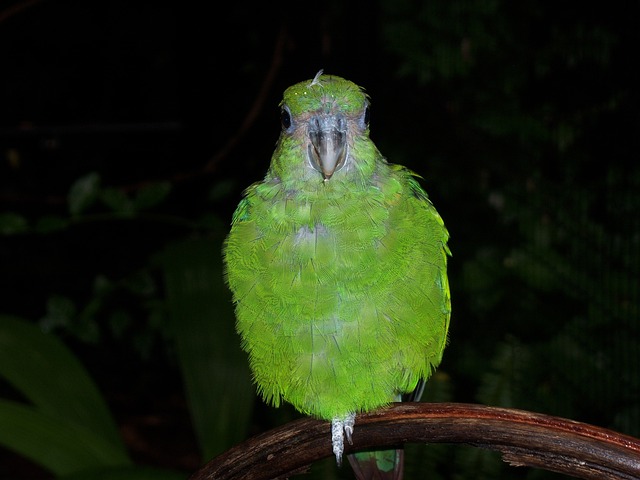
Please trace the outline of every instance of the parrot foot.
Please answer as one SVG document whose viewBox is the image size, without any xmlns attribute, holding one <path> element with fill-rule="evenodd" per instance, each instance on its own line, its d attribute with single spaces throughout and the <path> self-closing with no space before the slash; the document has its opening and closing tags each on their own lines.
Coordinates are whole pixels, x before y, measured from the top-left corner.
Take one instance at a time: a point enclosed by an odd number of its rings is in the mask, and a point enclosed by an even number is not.
<svg viewBox="0 0 640 480">
<path fill-rule="evenodd" d="M 331 423 L 332 441 L 333 450 L 338 466 L 341 465 L 344 448 L 344 438 L 346 438 L 349 444 L 352 444 L 352 435 L 354 430 L 355 418 L 355 413 L 351 413 L 343 417 L 337 417 L 333 419 Z"/>
</svg>

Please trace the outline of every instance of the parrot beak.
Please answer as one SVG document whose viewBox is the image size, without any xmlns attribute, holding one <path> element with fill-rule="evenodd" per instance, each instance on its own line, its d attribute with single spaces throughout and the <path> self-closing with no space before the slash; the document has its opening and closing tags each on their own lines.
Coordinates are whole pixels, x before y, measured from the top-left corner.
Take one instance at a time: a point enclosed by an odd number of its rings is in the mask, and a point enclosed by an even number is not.
<svg viewBox="0 0 640 480">
<path fill-rule="evenodd" d="M 309 136 L 310 142 L 308 146 L 308 154 L 309 160 L 314 169 L 322 173 L 325 181 L 330 179 L 332 175 L 344 165 L 346 159 L 347 127 L 345 119 L 341 116 L 335 115 L 318 115 L 311 118 L 309 122 Z"/>
</svg>

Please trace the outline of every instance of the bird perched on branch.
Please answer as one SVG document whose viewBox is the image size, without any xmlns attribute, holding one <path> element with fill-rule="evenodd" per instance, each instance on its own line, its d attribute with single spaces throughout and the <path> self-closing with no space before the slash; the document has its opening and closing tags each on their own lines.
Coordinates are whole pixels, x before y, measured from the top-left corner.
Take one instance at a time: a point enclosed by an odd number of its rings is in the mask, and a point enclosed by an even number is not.
<svg viewBox="0 0 640 480">
<path fill-rule="evenodd" d="M 258 391 L 265 401 L 277 407 L 285 400 L 301 412 L 331 422 L 333 452 L 340 465 L 345 439 L 351 443 L 356 415 L 400 400 L 400 395 L 416 391 L 440 363 L 446 343 L 450 314 L 450 300 L 447 276 L 448 234 L 441 218 L 411 170 L 387 162 L 369 137 L 370 101 L 362 88 L 347 80 L 320 72 L 312 79 L 288 87 L 280 104 L 282 130 L 265 179 L 249 187 L 233 216 L 232 226 L 224 247 L 227 280 L 236 306 L 237 328 L 248 357 Z M 350 460 L 359 478 L 400 478 L 402 470 L 401 451 L 350 454 Z"/>
</svg>

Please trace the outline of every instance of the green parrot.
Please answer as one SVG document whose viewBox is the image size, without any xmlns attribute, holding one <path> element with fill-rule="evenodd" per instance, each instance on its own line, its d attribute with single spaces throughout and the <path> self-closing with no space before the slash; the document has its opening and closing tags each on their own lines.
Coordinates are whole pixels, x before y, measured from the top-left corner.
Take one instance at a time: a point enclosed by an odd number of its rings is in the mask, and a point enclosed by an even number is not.
<svg viewBox="0 0 640 480">
<path fill-rule="evenodd" d="M 250 186 L 233 215 L 231 230 L 224 245 L 226 276 L 235 303 L 238 332 L 249 359 L 257 389 L 264 401 L 277 407 L 285 400 L 304 414 L 330 421 L 333 452 L 340 465 L 346 440 L 351 442 L 356 413 L 370 411 L 400 399 L 400 395 L 421 390 L 420 386 L 441 361 L 447 338 L 450 315 L 450 299 L 447 275 L 448 231 L 413 172 L 387 162 L 369 137 L 370 101 L 363 89 L 348 80 L 319 72 L 314 78 L 286 88 L 281 105 L 281 132 L 265 179 Z M 397 475 L 377 478 L 401 478 L 401 454 L 391 450 L 391 456 L 376 456 L 373 452 L 348 456 L 353 466 L 362 470 L 374 468 Z"/>
</svg>

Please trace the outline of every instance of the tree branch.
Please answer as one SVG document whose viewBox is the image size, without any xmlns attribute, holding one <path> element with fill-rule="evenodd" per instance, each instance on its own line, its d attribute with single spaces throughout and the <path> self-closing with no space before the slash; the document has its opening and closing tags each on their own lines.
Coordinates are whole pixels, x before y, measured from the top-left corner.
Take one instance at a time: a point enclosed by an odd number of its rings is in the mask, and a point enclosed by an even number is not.
<svg viewBox="0 0 640 480">
<path fill-rule="evenodd" d="M 219 163 L 227 157 L 242 141 L 261 113 L 267 98 L 276 80 L 283 63 L 288 36 L 286 27 L 283 23 L 276 38 L 269 68 L 262 81 L 261 85 L 251 106 L 238 129 L 217 152 L 213 154 L 203 166 L 193 170 L 175 172 L 164 178 L 146 179 L 136 182 L 113 187 L 125 193 L 137 192 L 152 183 L 166 181 L 173 184 L 182 183 L 204 175 L 215 173 Z M 109 125 L 80 125 L 48 127 L 44 129 L 33 126 L 20 129 L 4 129 L 8 132 L 16 131 L 31 135 L 71 133 L 80 134 L 96 131 L 107 134 L 120 131 L 130 132 L 141 131 L 147 131 L 158 132 L 179 130 L 180 125 L 170 122 L 165 123 Z M 35 197 L 27 195 L 0 192 L 0 199 L 12 203 L 40 203 L 61 205 L 67 202 L 66 196 L 53 196 Z M 0 22 L 19 11 L 43 0 L 29 0 L 0 12 Z"/>
<path fill-rule="evenodd" d="M 353 446 L 347 446 L 345 453 L 375 448 L 399 446 L 405 443 L 437 443 L 466 444 L 501 452 L 505 461 L 514 466 L 528 466 L 557 472 L 584 479 L 640 479 L 640 440 L 614 431 L 562 418 L 513 409 L 498 408 L 472 404 L 440 403 L 397 403 L 387 408 L 357 416 Z M 313 462 L 332 455 L 329 423 L 309 418 L 305 418 L 253 437 L 213 459 L 192 476 L 191 480 L 217 479 L 254 480 L 283 478 L 306 471 Z"/>
<path fill-rule="evenodd" d="M 287 38 L 287 30 L 283 24 L 280 29 L 276 39 L 269 70 L 266 74 L 258 93 L 251 107 L 247 113 L 239 129 L 216 154 L 212 156 L 202 170 L 207 173 L 213 172 L 216 168 L 218 163 L 232 151 L 245 135 L 246 133 L 255 122 L 262 110 L 269 93 L 276 79 L 283 62 L 284 50 Z"/>
<path fill-rule="evenodd" d="M 0 23 L 4 22 L 13 16 L 32 6 L 41 2 L 43 0 L 25 0 L 17 3 L 8 7 L 0 12 Z"/>
</svg>

